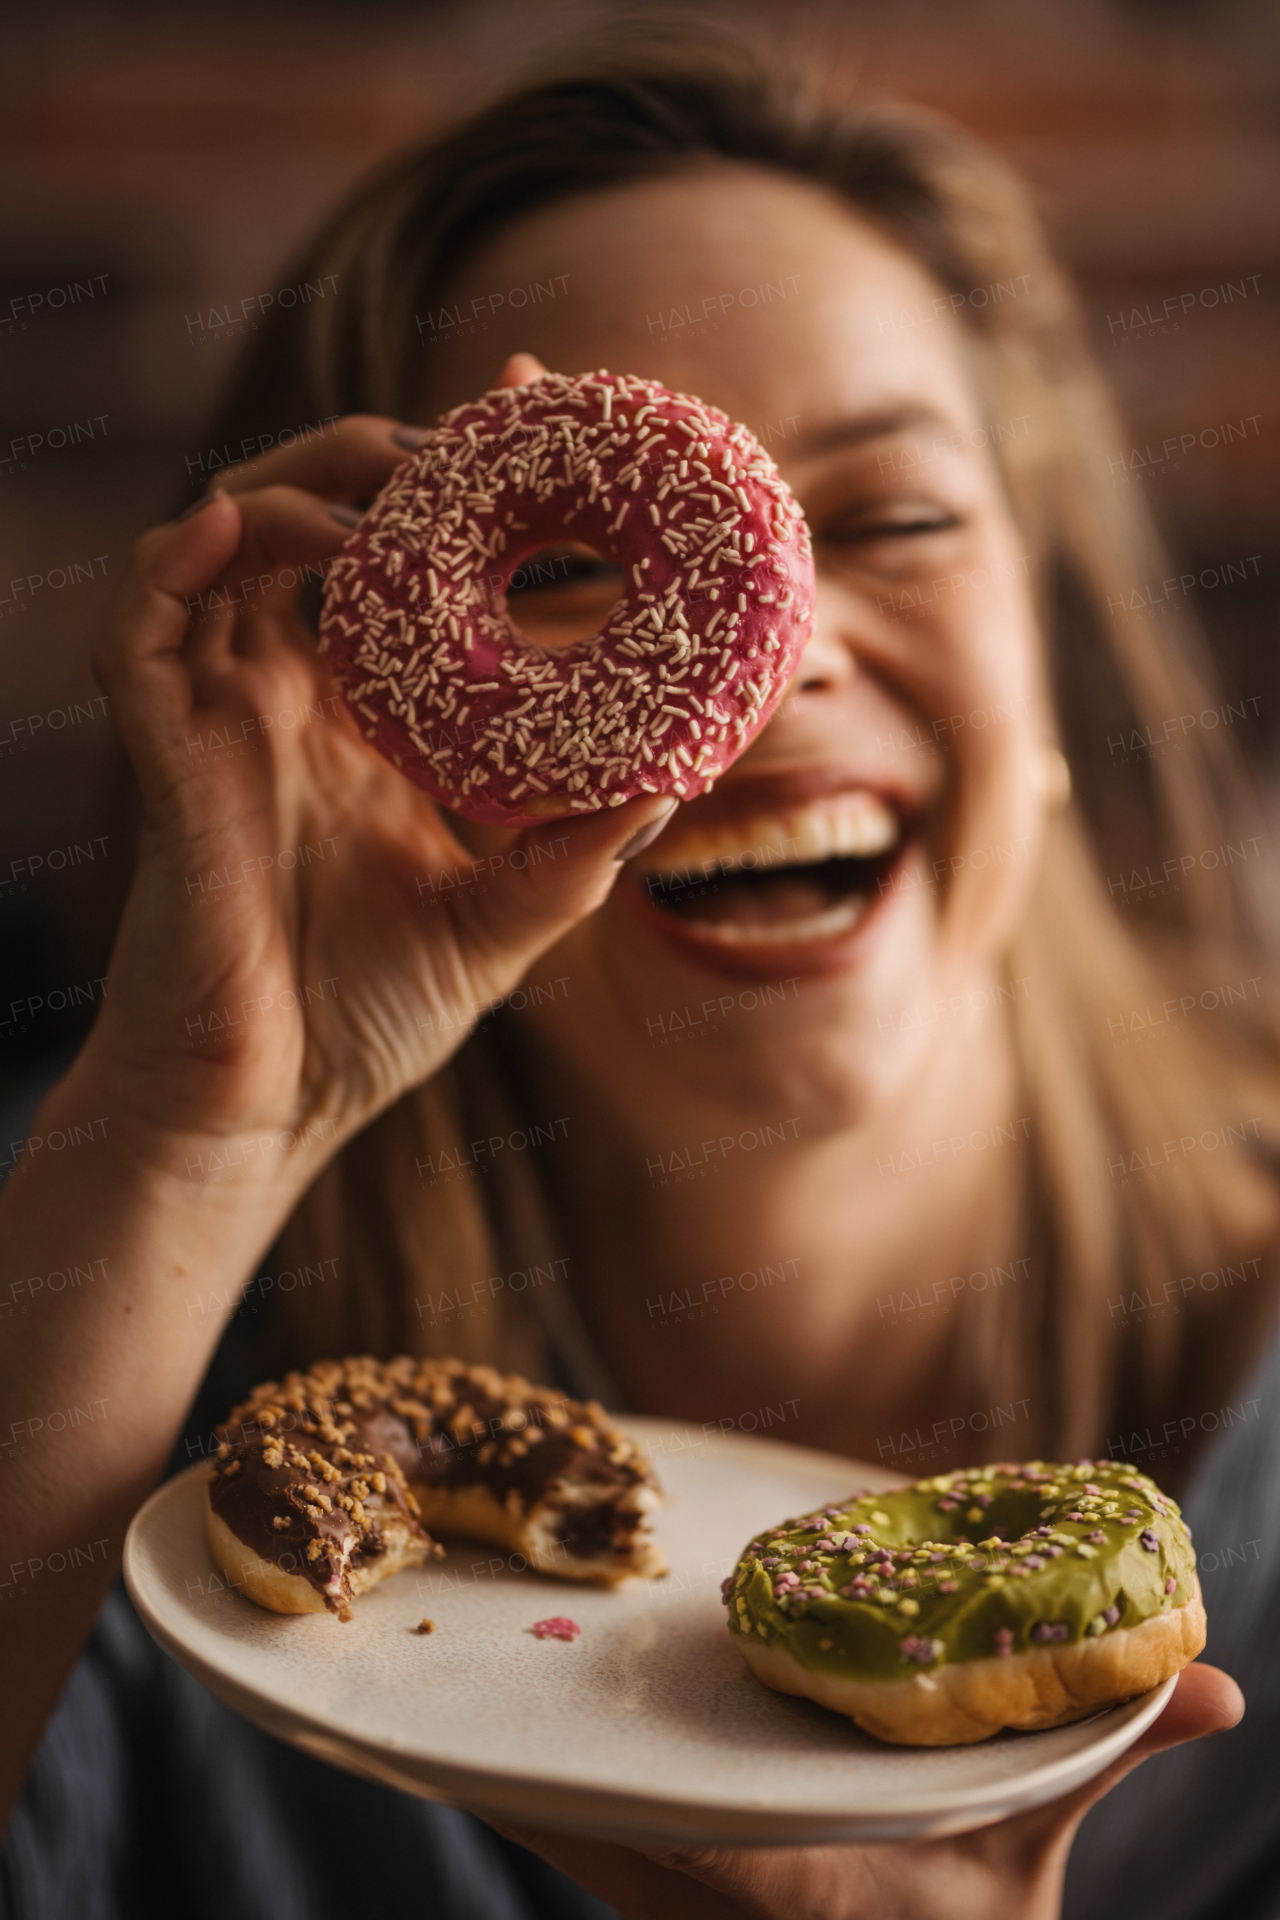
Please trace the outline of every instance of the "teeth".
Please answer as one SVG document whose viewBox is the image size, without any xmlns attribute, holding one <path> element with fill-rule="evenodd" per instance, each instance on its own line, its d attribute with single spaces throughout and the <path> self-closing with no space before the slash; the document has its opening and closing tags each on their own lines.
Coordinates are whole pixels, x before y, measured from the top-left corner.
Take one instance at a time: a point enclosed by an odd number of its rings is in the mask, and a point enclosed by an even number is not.
<svg viewBox="0 0 1280 1920">
<path fill-rule="evenodd" d="M 849 899 L 815 914 L 767 924 L 710 923 L 691 917 L 682 918 L 681 924 L 686 933 L 708 943 L 729 947 L 745 945 L 786 944 L 832 938 L 851 930 L 866 912 L 867 902 L 861 899 Z"/>
<path fill-rule="evenodd" d="M 862 789 L 785 811 L 749 815 L 739 820 L 686 828 L 677 827 L 641 867 L 641 872 L 666 873 L 704 864 L 758 869 L 815 863 L 840 857 L 874 857 L 887 851 L 900 837 L 900 825 L 896 814 L 877 794 Z"/>
</svg>

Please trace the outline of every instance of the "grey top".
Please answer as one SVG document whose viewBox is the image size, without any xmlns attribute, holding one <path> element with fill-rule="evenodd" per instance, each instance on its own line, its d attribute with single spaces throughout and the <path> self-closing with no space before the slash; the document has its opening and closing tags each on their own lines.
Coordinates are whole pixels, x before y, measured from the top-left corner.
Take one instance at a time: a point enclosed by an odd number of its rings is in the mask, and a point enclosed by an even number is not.
<svg viewBox="0 0 1280 1920">
<path fill-rule="evenodd" d="M 1208 1642 L 1203 1658 L 1234 1676 L 1246 1697 L 1246 1716 L 1237 1728 L 1146 1761 L 1086 1817 L 1070 1857 L 1064 1920 L 1246 1920 L 1280 1917 L 1280 1476 L 1280 1337 L 1275 1339 L 1251 1383 L 1224 1407 L 1204 1412 L 1200 1421 L 1213 1433 L 1181 1504 L 1195 1543 L 1208 1621 Z M 1164 1453 L 1154 1448 L 1132 1452 L 1133 1463 L 1159 1480 Z"/>
</svg>

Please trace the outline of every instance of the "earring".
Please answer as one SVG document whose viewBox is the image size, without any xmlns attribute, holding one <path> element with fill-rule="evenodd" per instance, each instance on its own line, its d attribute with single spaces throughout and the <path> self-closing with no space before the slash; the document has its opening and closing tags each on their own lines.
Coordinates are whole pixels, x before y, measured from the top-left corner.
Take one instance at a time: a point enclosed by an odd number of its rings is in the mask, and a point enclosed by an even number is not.
<svg viewBox="0 0 1280 1920">
<path fill-rule="evenodd" d="M 1032 767 L 1032 782 L 1037 797 L 1048 813 L 1061 811 L 1070 800 L 1072 791 L 1072 778 L 1067 760 L 1058 747 L 1047 742 L 1037 747 Z"/>
</svg>

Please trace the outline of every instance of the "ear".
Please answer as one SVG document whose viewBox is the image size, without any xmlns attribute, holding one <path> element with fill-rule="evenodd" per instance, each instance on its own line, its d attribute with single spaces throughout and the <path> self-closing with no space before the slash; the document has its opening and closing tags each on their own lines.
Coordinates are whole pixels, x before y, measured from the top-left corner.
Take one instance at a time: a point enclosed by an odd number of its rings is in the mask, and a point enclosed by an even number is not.
<svg viewBox="0 0 1280 1920">
<path fill-rule="evenodd" d="M 550 371 L 534 356 L 525 352 L 518 352 L 509 357 L 494 384 L 496 388 L 507 388 L 533 384 L 542 379 Z"/>
</svg>

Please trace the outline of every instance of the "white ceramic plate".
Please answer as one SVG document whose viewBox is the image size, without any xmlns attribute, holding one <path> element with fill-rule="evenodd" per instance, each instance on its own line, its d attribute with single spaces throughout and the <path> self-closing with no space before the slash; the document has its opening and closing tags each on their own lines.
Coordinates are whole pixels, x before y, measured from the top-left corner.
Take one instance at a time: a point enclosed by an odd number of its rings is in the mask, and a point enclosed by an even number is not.
<svg viewBox="0 0 1280 1920">
<path fill-rule="evenodd" d="M 140 1615 L 157 1641 L 217 1696 L 272 1733 L 344 1769 L 510 1822 L 642 1843 L 787 1844 L 885 1840 L 962 1832 L 1045 1802 L 1081 1785 L 1126 1749 L 1163 1708 L 1173 1684 L 1084 1722 L 1038 1734 L 1006 1734 L 975 1746 L 927 1750 L 885 1746 L 815 1704 L 771 1693 L 748 1672 L 726 1629 L 718 1586 L 754 1532 L 859 1489 L 901 1485 L 901 1475 L 758 1436 L 716 1434 L 635 1417 L 624 1424 L 648 1446 L 669 1499 L 656 1528 L 672 1566 L 669 1578 L 603 1591 L 547 1580 L 471 1543 L 451 1544 L 445 1560 L 395 1576 L 359 1600 L 349 1625 L 327 1615 L 275 1616 L 249 1603 L 218 1575 L 203 1534 L 206 1467 L 198 1466 L 160 1488 L 135 1518 L 125 1546 L 125 1580 Z M 563 1613 L 583 1628 L 577 1641 L 538 1640 L 528 1630 L 536 1620 Z M 429 1637 L 411 1631 L 425 1615 L 437 1623 Z"/>
</svg>

